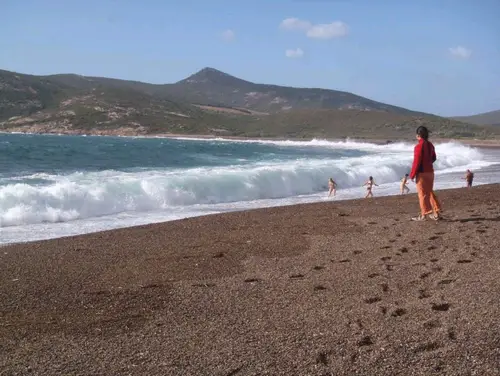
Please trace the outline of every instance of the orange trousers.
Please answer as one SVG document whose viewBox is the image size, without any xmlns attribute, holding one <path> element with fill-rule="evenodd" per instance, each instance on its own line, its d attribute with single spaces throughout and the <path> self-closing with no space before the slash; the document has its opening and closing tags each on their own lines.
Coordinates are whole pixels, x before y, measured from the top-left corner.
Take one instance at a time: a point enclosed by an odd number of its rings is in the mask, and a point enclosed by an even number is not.
<svg viewBox="0 0 500 376">
<path fill-rule="evenodd" d="M 433 213 L 439 213 L 441 210 L 441 206 L 439 201 L 433 190 L 434 176 L 434 172 L 427 172 L 423 173 L 418 173 L 416 180 L 416 188 L 418 195 L 420 206 L 422 216 Z"/>
</svg>

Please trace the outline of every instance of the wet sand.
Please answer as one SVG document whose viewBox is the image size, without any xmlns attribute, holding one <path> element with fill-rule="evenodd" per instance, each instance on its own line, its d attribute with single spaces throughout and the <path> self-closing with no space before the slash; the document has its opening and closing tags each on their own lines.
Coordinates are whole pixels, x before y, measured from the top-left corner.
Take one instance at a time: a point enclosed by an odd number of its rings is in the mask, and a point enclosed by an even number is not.
<svg viewBox="0 0 500 376">
<path fill-rule="evenodd" d="M 409 222 L 409 217 L 418 211 L 415 195 L 290 206 L 208 216 L 53 240 L 7 246 L 0 249 L 0 375 L 383 375 L 500 375 L 500 185 L 485 185 L 468 190 L 458 189 L 438 192 L 447 216 L 442 222 Z"/>
</svg>

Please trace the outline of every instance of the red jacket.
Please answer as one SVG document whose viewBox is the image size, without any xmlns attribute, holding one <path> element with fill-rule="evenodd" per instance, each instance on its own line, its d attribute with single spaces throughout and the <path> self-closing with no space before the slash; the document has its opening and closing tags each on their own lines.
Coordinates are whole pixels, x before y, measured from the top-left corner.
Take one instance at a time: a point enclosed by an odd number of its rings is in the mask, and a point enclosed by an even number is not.
<svg viewBox="0 0 500 376">
<path fill-rule="evenodd" d="M 434 172 L 433 163 L 436 159 L 436 155 L 434 146 L 431 142 L 420 139 L 418 144 L 414 147 L 414 158 L 412 168 L 410 175 L 410 179 L 414 179 L 418 173 L 425 172 Z"/>
</svg>

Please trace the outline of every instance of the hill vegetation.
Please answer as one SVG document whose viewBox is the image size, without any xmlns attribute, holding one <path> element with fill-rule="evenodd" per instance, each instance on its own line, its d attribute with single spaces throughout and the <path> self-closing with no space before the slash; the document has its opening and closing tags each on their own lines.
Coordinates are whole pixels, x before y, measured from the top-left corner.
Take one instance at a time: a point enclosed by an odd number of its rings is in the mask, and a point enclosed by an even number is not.
<svg viewBox="0 0 500 376">
<path fill-rule="evenodd" d="M 316 137 L 401 138 L 408 137 L 419 124 L 427 124 L 438 136 L 452 138 L 472 137 L 479 138 L 490 138 L 500 136 L 500 128 L 480 126 L 417 112 L 378 102 L 349 93 L 323 89 L 296 88 L 252 83 L 211 68 L 206 68 L 191 76 L 174 84 L 158 85 L 132 81 L 67 74 L 46 76 L 35 76 L 0 70 L 0 131 L 14 132 L 135 135 L 162 134 L 186 134 L 251 137 L 296 137 L 305 138 Z"/>
<path fill-rule="evenodd" d="M 481 125 L 487 125 L 500 126 L 500 110 L 490 111 L 492 112 L 483 113 L 471 116 L 454 117 L 453 119 L 464 122 L 472 124 Z"/>
</svg>

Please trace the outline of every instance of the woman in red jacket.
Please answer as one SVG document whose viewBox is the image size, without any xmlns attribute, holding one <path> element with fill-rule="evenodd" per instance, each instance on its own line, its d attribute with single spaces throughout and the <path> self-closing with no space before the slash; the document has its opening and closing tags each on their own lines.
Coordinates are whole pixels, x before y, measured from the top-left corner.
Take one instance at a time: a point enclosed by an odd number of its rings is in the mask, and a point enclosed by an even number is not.
<svg viewBox="0 0 500 376">
<path fill-rule="evenodd" d="M 433 164 L 436 159 L 436 155 L 434 145 L 428 140 L 429 134 L 428 129 L 423 126 L 417 127 L 416 136 L 418 143 L 414 149 L 414 159 L 410 176 L 412 180 L 416 179 L 416 187 L 419 199 L 421 213 L 418 217 L 412 218 L 412 220 L 419 221 L 429 218 L 436 220 L 440 219 L 441 206 L 436 196 L 433 191 L 434 177 L 434 173 Z"/>
</svg>

